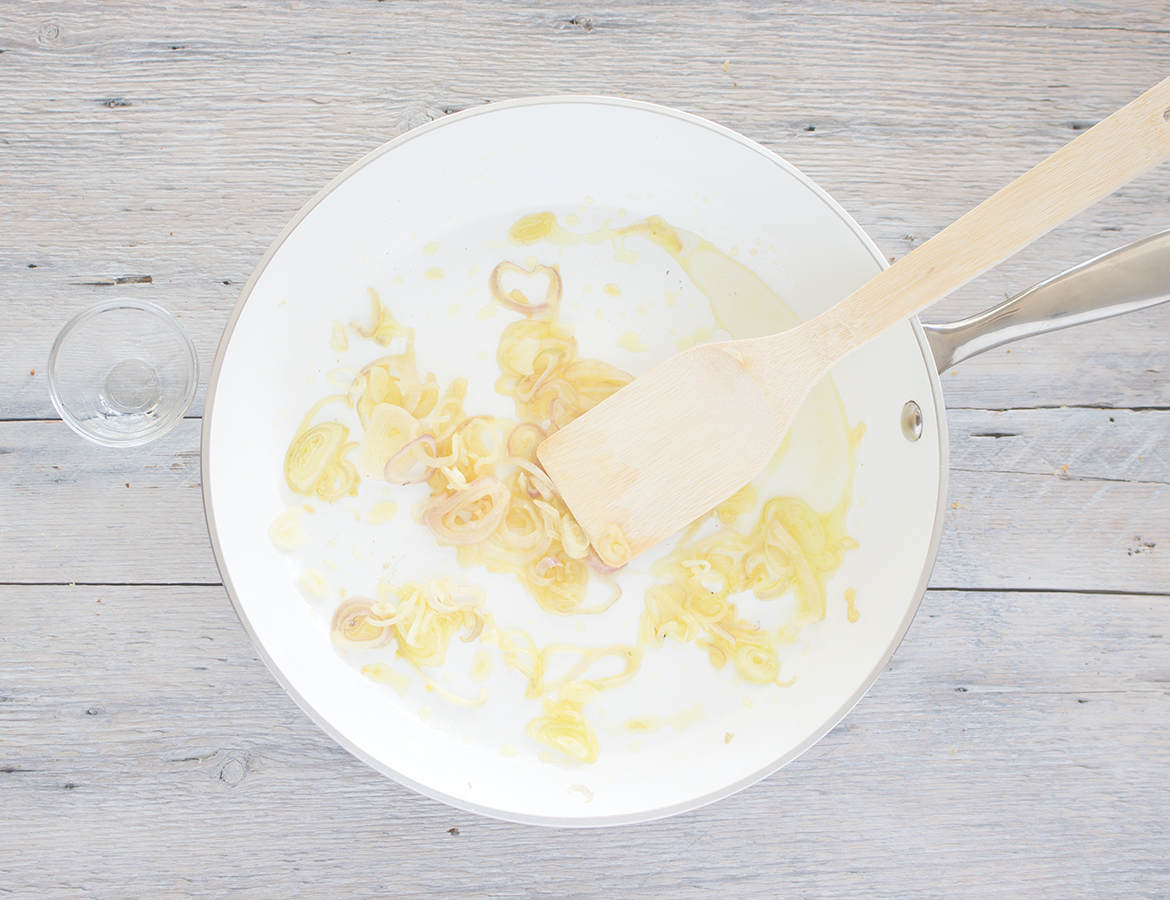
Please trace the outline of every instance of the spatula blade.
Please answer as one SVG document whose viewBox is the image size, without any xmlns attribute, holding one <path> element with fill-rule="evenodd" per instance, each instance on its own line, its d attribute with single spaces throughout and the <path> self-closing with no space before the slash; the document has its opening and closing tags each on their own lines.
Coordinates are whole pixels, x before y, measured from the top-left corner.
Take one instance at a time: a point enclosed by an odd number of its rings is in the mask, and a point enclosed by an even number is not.
<svg viewBox="0 0 1170 900">
<path fill-rule="evenodd" d="M 752 375 L 736 357 L 720 350 L 718 346 L 707 344 L 670 358 L 542 442 L 537 457 L 605 564 L 618 567 L 695 519 L 751 480 L 770 459 L 780 440 L 769 404 Z"/>
</svg>

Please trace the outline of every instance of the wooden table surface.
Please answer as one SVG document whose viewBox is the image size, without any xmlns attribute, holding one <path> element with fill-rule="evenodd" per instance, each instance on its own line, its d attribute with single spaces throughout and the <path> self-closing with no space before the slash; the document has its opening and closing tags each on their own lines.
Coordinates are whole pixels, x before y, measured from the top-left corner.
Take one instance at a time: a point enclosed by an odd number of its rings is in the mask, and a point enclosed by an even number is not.
<svg viewBox="0 0 1170 900">
<path fill-rule="evenodd" d="M 426 799 L 369 770 L 321 732 L 277 685 L 239 625 L 211 554 L 201 506 L 199 452 L 202 389 L 186 420 L 164 438 L 139 450 L 111 451 L 84 442 L 54 416 L 44 372 L 52 336 L 73 313 L 112 295 L 150 299 L 176 312 L 194 339 L 205 377 L 240 287 L 287 220 L 341 169 L 407 128 L 484 101 L 563 92 L 618 94 L 697 113 L 744 133 L 785 157 L 826 188 L 894 258 L 1170 72 L 1170 17 L 1164 0 L 1013 2 L 592 2 L 108 2 L 15 0 L 0 5 L 0 897 L 790 897 L 1167 897 L 1170 880 L 1170 307 L 995 350 L 944 375 L 952 451 L 951 501 L 932 585 L 902 647 L 861 704 L 811 751 L 772 777 L 722 802 L 654 824 L 588 831 L 552 830 L 483 819 Z M 929 311 L 931 322 L 967 315 L 1096 254 L 1170 226 L 1170 168 L 1164 164 Z"/>
</svg>

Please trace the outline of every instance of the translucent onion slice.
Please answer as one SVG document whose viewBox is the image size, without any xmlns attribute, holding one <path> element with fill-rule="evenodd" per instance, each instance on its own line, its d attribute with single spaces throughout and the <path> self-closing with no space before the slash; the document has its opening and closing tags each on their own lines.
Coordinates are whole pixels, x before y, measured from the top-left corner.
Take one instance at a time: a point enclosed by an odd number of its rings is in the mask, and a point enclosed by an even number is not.
<svg viewBox="0 0 1170 900">
<path fill-rule="evenodd" d="M 340 353 L 348 350 L 348 340 L 343 325 L 335 320 L 332 324 L 332 336 L 329 343 L 330 348 Z"/>
<path fill-rule="evenodd" d="M 409 402 L 403 405 L 417 419 L 423 419 L 431 414 L 439 402 L 440 398 L 440 391 L 438 383 L 433 373 L 428 373 L 425 380 L 417 386 L 417 392 L 412 391 Z"/>
<path fill-rule="evenodd" d="M 536 449 L 546 436 L 545 431 L 539 426 L 533 423 L 520 423 L 510 433 L 507 443 L 508 456 L 524 459 L 530 462 L 534 462 L 536 458 Z"/>
<path fill-rule="evenodd" d="M 303 547 L 308 541 L 308 536 L 300 522 L 300 514 L 303 508 L 299 506 L 295 506 L 288 509 L 277 517 L 270 526 L 268 532 L 269 539 L 281 552 L 291 553 Z"/>
<path fill-rule="evenodd" d="M 547 315 L 554 311 L 562 296 L 563 285 L 558 266 L 535 265 L 532 269 L 527 269 L 505 260 L 495 267 L 489 277 L 488 285 L 491 295 L 503 306 L 529 316 L 540 316 Z M 517 288 L 505 292 L 503 285 L 504 276 L 518 276 L 526 283 L 531 283 L 542 275 L 547 277 L 547 285 L 544 299 L 540 302 L 533 302 L 524 292 Z"/>
<path fill-rule="evenodd" d="M 611 566 L 607 565 L 597 556 L 596 552 L 591 547 L 584 560 L 592 570 L 600 574 L 611 575 L 621 570 L 624 566 Z"/>
<path fill-rule="evenodd" d="M 512 496 L 506 513 L 490 539 L 493 549 L 497 549 L 503 557 L 518 565 L 524 565 L 544 557 L 555 535 L 551 533 L 547 520 L 542 511 L 526 497 Z"/>
<path fill-rule="evenodd" d="M 318 481 L 317 488 L 317 494 L 327 501 L 332 503 L 344 496 L 356 496 L 359 477 L 355 466 L 342 456 L 357 445 L 352 443 L 343 447 L 334 458 L 328 462 Z"/>
<path fill-rule="evenodd" d="M 526 215 L 516 221 L 508 230 L 509 239 L 520 244 L 531 244 L 550 236 L 555 230 L 557 226 L 556 218 L 554 212 L 543 212 Z"/>
<path fill-rule="evenodd" d="M 578 414 L 592 408 L 632 381 L 633 377 L 622 370 L 603 361 L 589 358 L 580 358 L 566 364 L 561 373 L 561 377 L 572 386 L 578 399 Z"/>
<path fill-rule="evenodd" d="M 536 741 L 562 753 L 579 762 L 595 763 L 599 755 L 599 743 L 595 734 L 574 703 L 568 702 L 545 702 L 546 715 L 532 720 L 526 728 L 527 733 Z"/>
<path fill-rule="evenodd" d="M 394 338 L 405 334 L 406 330 L 396 321 L 388 309 L 383 306 L 377 291 L 369 287 L 367 291 L 371 301 L 372 323 L 369 327 L 363 326 L 354 321 L 349 324 L 360 335 L 368 339 L 372 339 L 381 346 L 388 347 Z"/>
<path fill-rule="evenodd" d="M 346 368 L 340 368 L 331 371 L 328 376 L 330 383 L 336 387 L 346 390 L 346 404 L 352 407 L 360 400 L 366 390 L 366 376 L 354 370 Z"/>
<path fill-rule="evenodd" d="M 583 531 L 570 514 L 565 514 L 560 521 L 559 533 L 562 546 L 569 557 L 577 560 L 586 559 L 590 554 L 590 545 Z"/>
<path fill-rule="evenodd" d="M 434 436 L 430 434 L 423 434 L 406 445 L 389 458 L 384 468 L 384 478 L 388 483 L 404 484 L 414 484 L 426 481 L 440 464 L 433 461 L 437 455 L 437 448 Z M 425 451 L 429 448 L 429 454 Z"/>
<path fill-rule="evenodd" d="M 591 686 L 597 691 L 613 688 L 625 683 L 635 675 L 640 667 L 641 653 L 634 647 L 622 644 L 596 648 L 565 644 L 550 644 L 541 651 L 545 672 L 552 658 L 559 654 L 578 655 L 580 659 L 558 678 L 550 682 L 546 680 L 545 690 L 549 692 L 555 691 L 570 683 L 581 683 Z M 599 661 L 611 658 L 618 660 L 621 664 L 621 670 L 611 675 L 589 679 L 582 678 Z"/>
<path fill-rule="evenodd" d="M 385 366 L 377 365 L 371 365 L 358 374 L 362 381 L 362 390 L 356 402 L 356 408 L 363 427 L 368 427 L 370 415 L 375 406 L 388 400 L 396 403 L 402 399 L 395 385 L 393 396 L 388 396 L 391 386 L 391 378 L 388 370 Z"/>
<path fill-rule="evenodd" d="M 700 625 L 685 607 L 687 596 L 686 589 L 678 584 L 661 584 L 650 587 L 645 594 L 645 606 L 640 629 L 640 640 L 649 645 L 658 648 L 662 647 L 667 637 L 683 644 L 695 640 L 702 632 Z"/>
<path fill-rule="evenodd" d="M 780 671 L 780 663 L 775 654 L 765 648 L 750 644 L 740 644 L 736 649 L 735 662 L 737 670 L 748 680 L 759 683 L 766 683 L 775 681 Z"/>
<path fill-rule="evenodd" d="M 630 561 L 631 556 L 629 544 L 620 526 L 610 521 L 603 529 L 596 543 L 596 550 L 603 564 L 616 568 L 622 567 Z"/>
<path fill-rule="evenodd" d="M 318 482 L 326 467 L 345 442 L 349 432 L 347 427 L 335 422 L 328 422 L 311 427 L 297 435 L 292 442 L 286 455 L 285 466 L 285 477 L 290 488 L 297 493 L 308 496 L 316 493 Z"/>
<path fill-rule="evenodd" d="M 344 601 L 335 612 L 331 624 L 331 634 L 335 643 L 352 647 L 377 648 L 386 646 L 394 638 L 391 629 L 386 626 L 372 623 L 371 599 L 356 597 Z"/>
<path fill-rule="evenodd" d="M 456 584 L 447 578 L 438 577 L 429 579 L 424 589 L 428 605 L 441 612 L 458 612 L 469 609 L 481 608 L 486 605 L 486 594 L 480 589 L 467 585 Z M 457 600 L 458 596 L 466 598 L 462 601 Z"/>
<path fill-rule="evenodd" d="M 308 569 L 302 575 L 300 581 L 303 587 L 310 593 L 318 598 L 323 599 L 329 595 L 330 591 L 330 587 L 328 583 L 320 572 L 314 569 Z"/>
<path fill-rule="evenodd" d="M 571 681 L 561 685 L 557 693 L 558 699 L 571 703 L 581 705 L 597 699 L 600 693 L 597 687 L 588 682 Z"/>
<path fill-rule="evenodd" d="M 580 561 L 567 557 L 558 543 L 554 541 L 549 546 L 548 555 L 560 557 L 562 564 L 546 571 L 544 575 L 537 575 L 532 566 L 525 566 L 518 571 L 519 576 L 530 594 L 545 611 L 564 616 L 581 613 L 581 605 L 587 595 L 589 580 L 589 569 Z"/>
<path fill-rule="evenodd" d="M 579 615 L 594 615 L 603 613 L 613 606 L 621 597 L 623 592 L 619 584 L 611 576 L 601 573 L 596 573 L 598 578 L 610 587 L 611 592 L 609 597 L 604 601 L 596 606 L 586 607 L 580 607 L 575 611 Z"/>
<path fill-rule="evenodd" d="M 530 698 L 537 698 L 545 693 L 544 682 L 544 657 L 532 638 L 527 633 L 520 630 L 515 630 L 496 635 L 496 639 L 507 667 L 523 674 L 528 682 L 525 695 Z"/>
<path fill-rule="evenodd" d="M 535 575 L 542 576 L 551 568 L 556 567 L 561 565 L 561 561 L 555 557 L 547 556 L 540 560 L 534 567 Z"/>
<path fill-rule="evenodd" d="M 519 421 L 465 415 L 466 382 L 455 378 L 444 392 L 433 374 L 421 375 L 415 363 L 413 331 L 403 328 L 370 290 L 371 324 L 353 328 L 383 346 L 405 334 L 405 352 L 375 360 L 357 373 L 339 369 L 330 379 L 347 394 L 323 399 L 307 414 L 287 453 L 286 478 L 293 490 L 334 500 L 355 491 L 360 472 L 396 483 L 427 481 L 432 492 L 419 517 L 442 544 L 456 546 L 459 563 L 514 574 L 542 609 L 560 615 L 604 612 L 622 595 L 613 575 L 628 559 L 628 543 L 616 526 L 601 537 L 601 555 L 592 549 L 535 459 L 540 440 L 626 385 L 632 377 L 604 361 L 580 357 L 571 326 L 556 319 L 564 287 L 557 266 L 523 267 L 504 261 L 489 276 L 489 289 L 498 303 L 525 316 L 505 328 L 496 353 L 501 375 L 495 389 L 513 399 Z M 545 699 L 545 715 L 528 724 L 530 736 L 582 763 L 597 759 L 598 741 L 580 709 L 601 693 L 636 676 L 644 646 L 661 647 L 666 639 L 697 642 L 717 668 L 732 663 L 746 681 L 780 683 L 774 636 L 738 616 L 732 595 L 750 589 L 762 600 L 795 591 L 800 601 L 800 621 L 814 621 L 824 616 L 825 584 L 854 542 L 844 529 L 848 502 L 823 515 L 797 499 L 775 498 L 765 504 L 750 535 L 727 527 L 698 542 L 693 538 L 715 518 L 728 527 L 756 506 L 756 491 L 750 485 L 693 524 L 673 554 L 653 564 L 651 573 L 665 582 L 647 590 L 637 647 L 575 648 L 557 644 L 541 648 L 524 632 L 499 633 L 492 624 L 483 594 L 441 578 L 397 588 L 379 583 L 379 601 L 356 598 L 338 608 L 333 625 L 337 643 L 378 649 L 394 641 L 397 654 L 417 669 L 430 690 L 460 705 L 477 705 L 487 697 L 464 698 L 443 689 L 418 668 L 442 665 L 451 638 L 499 644 L 504 661 L 527 678 L 526 696 Z M 338 399 L 355 408 L 365 432 L 356 466 L 346 459 L 348 430 L 336 422 L 309 427 L 321 407 Z M 516 222 L 512 239 L 523 244 L 541 239 L 557 227 L 554 215 L 545 212 Z M 302 538 L 294 509 L 273 523 L 274 541 L 294 548 Z M 580 658 L 553 683 L 545 682 L 550 656 L 572 648 Z M 593 576 L 611 585 L 611 597 L 597 606 L 582 607 Z M 612 657 L 620 662 L 619 670 L 603 678 L 586 678 L 595 662 Z M 332 590 L 318 572 L 306 572 L 303 581 L 308 591 L 324 597 Z M 334 328 L 334 350 L 344 350 L 344 329 Z"/>
<path fill-rule="evenodd" d="M 389 403 L 378 403 L 371 411 L 359 457 L 359 467 L 362 473 L 374 478 L 384 479 L 387 464 L 391 458 L 417 437 L 419 423 L 402 407 Z"/>
<path fill-rule="evenodd" d="M 715 511 L 720 521 L 725 524 L 731 524 L 741 515 L 753 508 L 756 502 L 758 492 L 754 485 L 749 483 L 733 494 L 726 500 L 716 506 Z"/>
<path fill-rule="evenodd" d="M 423 509 L 421 519 L 440 542 L 450 545 L 475 544 L 487 539 L 495 530 L 507 512 L 511 494 L 508 488 L 493 477 L 485 476 L 468 485 L 465 490 L 431 499 Z"/>
<path fill-rule="evenodd" d="M 466 477 L 473 479 L 485 473 L 491 474 L 494 470 L 495 465 L 503 460 L 506 449 L 506 435 L 509 424 L 490 417 L 477 416 L 460 423 L 452 440 L 452 448 L 456 446 L 456 437 L 462 446 L 463 457 L 453 465 L 458 466 Z"/>
<path fill-rule="evenodd" d="M 416 666 L 434 667 L 444 663 L 449 642 L 457 630 L 465 630 L 468 634 L 462 639 L 470 641 L 478 637 L 486 623 L 487 615 L 481 608 L 486 600 L 483 593 L 476 588 L 453 584 L 449 579 L 433 578 L 422 586 L 410 582 L 397 592 L 401 598 L 392 615 L 375 619 L 372 624 L 391 629 L 398 646 L 398 654 Z M 379 601 L 379 611 L 384 611 L 385 601 Z"/>
</svg>

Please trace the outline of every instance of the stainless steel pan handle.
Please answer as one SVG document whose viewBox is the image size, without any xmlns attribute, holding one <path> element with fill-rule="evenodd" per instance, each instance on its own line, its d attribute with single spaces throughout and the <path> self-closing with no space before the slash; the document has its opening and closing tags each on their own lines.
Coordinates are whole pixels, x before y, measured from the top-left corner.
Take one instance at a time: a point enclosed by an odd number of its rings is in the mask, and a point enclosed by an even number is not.
<svg viewBox="0 0 1170 900">
<path fill-rule="evenodd" d="M 980 353 L 1016 340 L 1147 308 L 1170 300 L 1170 231 L 1165 231 L 1111 251 L 1067 270 L 1026 290 L 992 309 L 955 323 L 922 326 L 939 372 Z"/>
</svg>

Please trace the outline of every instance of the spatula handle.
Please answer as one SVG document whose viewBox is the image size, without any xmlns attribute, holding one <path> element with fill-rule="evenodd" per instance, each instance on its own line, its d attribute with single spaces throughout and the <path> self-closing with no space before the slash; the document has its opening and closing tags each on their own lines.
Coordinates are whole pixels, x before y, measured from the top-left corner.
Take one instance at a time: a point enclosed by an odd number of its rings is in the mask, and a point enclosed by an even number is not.
<svg viewBox="0 0 1170 900">
<path fill-rule="evenodd" d="M 810 332 L 825 351 L 829 365 L 903 319 L 916 314 L 1166 158 L 1170 153 L 1170 78 L 1166 79 L 1028 171 L 826 312 L 807 323 Z"/>
</svg>

